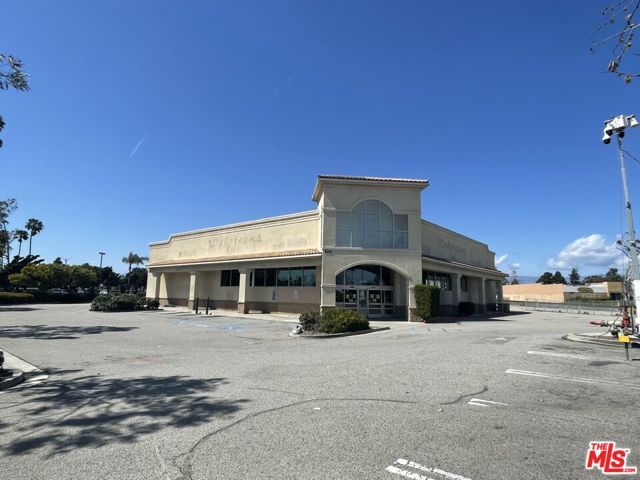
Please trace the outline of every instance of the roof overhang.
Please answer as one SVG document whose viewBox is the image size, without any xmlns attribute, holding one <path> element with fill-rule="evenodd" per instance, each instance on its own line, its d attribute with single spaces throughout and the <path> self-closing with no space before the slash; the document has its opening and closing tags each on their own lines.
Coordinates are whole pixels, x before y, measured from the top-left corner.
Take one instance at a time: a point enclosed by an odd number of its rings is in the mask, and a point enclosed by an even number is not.
<svg viewBox="0 0 640 480">
<path fill-rule="evenodd" d="M 476 272 L 499 277 L 504 278 L 508 276 L 508 274 L 499 270 L 465 263 L 426 255 L 422 255 L 423 260 L 431 262 L 442 265 L 445 265 L 458 270 L 470 270 Z"/>
<path fill-rule="evenodd" d="M 146 266 L 150 270 L 171 267 L 181 267 L 214 265 L 224 265 L 238 263 L 270 261 L 283 259 L 304 258 L 321 257 L 321 252 L 314 250 L 301 250 L 299 251 L 289 251 L 277 252 L 249 255 L 242 255 L 218 257 L 211 257 L 195 259 L 177 260 L 150 263 Z"/>
<path fill-rule="evenodd" d="M 312 198 L 312 200 L 317 202 L 320 198 L 323 184 L 358 185 L 391 187 L 416 188 L 421 190 L 429 186 L 429 181 L 425 179 L 388 178 L 380 177 L 354 176 L 332 175 L 318 175 Z"/>
</svg>

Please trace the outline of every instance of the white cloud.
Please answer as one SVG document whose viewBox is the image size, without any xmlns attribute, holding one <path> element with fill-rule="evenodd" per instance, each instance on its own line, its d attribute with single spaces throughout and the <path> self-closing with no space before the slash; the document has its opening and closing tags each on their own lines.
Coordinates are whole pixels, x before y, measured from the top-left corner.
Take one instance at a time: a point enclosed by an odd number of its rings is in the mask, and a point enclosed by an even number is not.
<svg viewBox="0 0 640 480">
<path fill-rule="evenodd" d="M 587 236 L 578 238 L 563 248 L 554 258 L 550 258 L 547 262 L 548 268 L 562 269 L 577 268 L 585 266 L 611 267 L 620 259 L 620 252 L 616 249 L 615 242 L 608 244 L 605 237 L 600 234 L 592 234 Z"/>
<path fill-rule="evenodd" d="M 508 254 L 504 254 L 495 259 L 495 265 L 498 266 L 504 262 L 508 258 Z"/>
<path fill-rule="evenodd" d="M 512 271 L 520 269 L 521 265 L 521 264 L 517 262 L 514 262 L 509 265 L 509 269 Z"/>
</svg>

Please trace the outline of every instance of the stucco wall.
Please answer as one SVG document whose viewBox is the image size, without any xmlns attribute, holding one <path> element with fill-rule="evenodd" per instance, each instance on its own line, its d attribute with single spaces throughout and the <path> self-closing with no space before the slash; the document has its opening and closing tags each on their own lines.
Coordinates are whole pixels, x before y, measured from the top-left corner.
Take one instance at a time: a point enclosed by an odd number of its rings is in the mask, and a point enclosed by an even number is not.
<svg viewBox="0 0 640 480">
<path fill-rule="evenodd" d="M 503 285 L 503 294 L 505 299 L 508 300 L 522 301 L 529 300 L 561 303 L 565 301 L 564 290 L 564 286 L 560 284 L 522 284 L 518 285 Z"/>
<path fill-rule="evenodd" d="M 282 252 L 301 250 L 317 249 L 319 241 L 319 217 L 317 212 L 313 211 L 265 220 L 172 235 L 168 241 L 151 243 L 148 262 L 152 266 L 157 263 L 191 261 L 200 259 Z"/>
<path fill-rule="evenodd" d="M 422 231 L 422 250 L 425 255 L 466 263 L 473 265 L 489 268 L 495 268 L 495 253 L 489 250 L 487 245 L 434 224 L 423 220 L 421 225 Z"/>
<path fill-rule="evenodd" d="M 409 250 L 419 250 L 421 245 L 420 218 L 421 213 L 420 206 L 420 190 L 416 188 L 387 188 L 374 185 L 370 186 L 358 185 L 329 185 L 324 186 L 320 202 L 320 208 L 324 215 L 322 233 L 323 239 L 322 243 L 325 248 L 335 248 L 336 242 L 336 211 L 351 211 L 356 205 L 365 200 L 380 200 L 389 206 L 395 214 L 407 214 L 409 225 Z"/>
</svg>

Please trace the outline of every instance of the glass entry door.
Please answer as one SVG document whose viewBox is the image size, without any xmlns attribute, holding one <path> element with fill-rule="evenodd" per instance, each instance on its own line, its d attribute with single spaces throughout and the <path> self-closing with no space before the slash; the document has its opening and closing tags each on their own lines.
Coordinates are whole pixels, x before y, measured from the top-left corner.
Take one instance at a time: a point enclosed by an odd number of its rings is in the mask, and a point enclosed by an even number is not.
<svg viewBox="0 0 640 480">
<path fill-rule="evenodd" d="M 359 287 L 344 290 L 344 295 L 341 291 L 337 298 L 343 299 L 344 307 L 356 310 L 367 318 L 385 318 L 393 317 L 395 312 L 394 305 L 394 293 L 393 288 L 375 288 Z M 337 304 L 342 303 L 337 300 Z"/>
</svg>

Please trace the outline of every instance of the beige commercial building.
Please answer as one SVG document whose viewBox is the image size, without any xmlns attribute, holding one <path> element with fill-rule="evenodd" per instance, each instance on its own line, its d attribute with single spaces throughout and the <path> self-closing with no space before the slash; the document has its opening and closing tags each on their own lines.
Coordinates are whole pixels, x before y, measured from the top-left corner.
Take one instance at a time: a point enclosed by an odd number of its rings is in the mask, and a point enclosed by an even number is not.
<svg viewBox="0 0 640 480">
<path fill-rule="evenodd" d="M 308 310 L 319 310 L 339 306 L 358 310 L 370 318 L 410 318 L 415 302 L 413 287 L 421 282 L 441 287 L 441 314 L 455 314 L 461 301 L 473 302 L 479 312 L 501 308 L 503 273 L 495 268 L 494 254 L 487 245 L 422 219 L 420 193 L 429 185 L 427 180 L 319 175 L 312 198 L 317 204 L 316 210 L 170 235 L 168 240 L 150 244 L 147 294 L 165 304 L 192 306 L 196 299 L 208 299 L 214 307 L 250 311 L 299 313 Z"/>
</svg>

